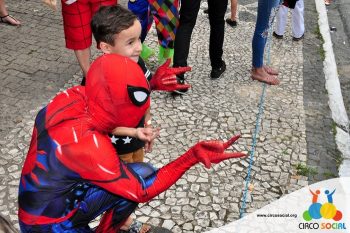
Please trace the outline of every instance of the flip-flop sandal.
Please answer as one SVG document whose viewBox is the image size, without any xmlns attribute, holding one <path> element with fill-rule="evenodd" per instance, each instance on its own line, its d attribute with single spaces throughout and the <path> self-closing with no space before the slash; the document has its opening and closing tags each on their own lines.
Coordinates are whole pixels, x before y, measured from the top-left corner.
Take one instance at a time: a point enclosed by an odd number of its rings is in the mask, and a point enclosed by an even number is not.
<svg viewBox="0 0 350 233">
<path fill-rule="evenodd" d="M 271 85 L 277 85 L 281 82 L 280 81 L 276 76 L 276 78 L 272 76 L 267 76 L 266 78 L 262 79 L 258 80 L 260 79 L 254 78 L 252 75 L 251 77 L 252 79 L 261 82 Z"/>
<path fill-rule="evenodd" d="M 278 71 L 277 71 L 272 68 L 268 66 L 264 66 L 264 69 L 268 74 L 273 75 L 278 75 Z"/>
<path fill-rule="evenodd" d="M 147 226 L 151 228 L 146 232 L 149 233 L 171 233 L 173 232 L 165 228 L 153 226 L 152 225 L 143 223 L 135 219 L 133 219 L 133 221 L 130 226 L 128 230 L 121 230 L 118 232 L 123 233 L 137 233 L 141 232 L 142 228 Z"/>
<path fill-rule="evenodd" d="M 12 16 L 8 14 L 9 15 L 1 16 L 0 15 L 0 19 L 1 23 L 10 24 L 8 25 L 15 26 L 20 26 L 21 24 L 17 19 Z M 11 18 L 19 24 L 14 24 L 8 21 L 4 21 L 5 17 L 6 18 L 9 17 Z"/>
</svg>

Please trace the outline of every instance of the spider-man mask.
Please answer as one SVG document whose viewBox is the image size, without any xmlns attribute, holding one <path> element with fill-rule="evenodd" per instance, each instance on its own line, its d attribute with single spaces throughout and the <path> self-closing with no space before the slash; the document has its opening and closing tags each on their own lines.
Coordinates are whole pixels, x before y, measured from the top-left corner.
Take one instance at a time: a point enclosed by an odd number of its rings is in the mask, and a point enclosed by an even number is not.
<svg viewBox="0 0 350 233">
<path fill-rule="evenodd" d="M 87 75 L 86 91 L 88 110 L 92 117 L 94 126 L 101 131 L 110 132 L 117 127 L 136 127 L 141 120 L 150 104 L 150 91 L 148 82 L 138 64 L 128 58 L 113 54 L 106 54 L 95 60 L 91 66 Z"/>
</svg>

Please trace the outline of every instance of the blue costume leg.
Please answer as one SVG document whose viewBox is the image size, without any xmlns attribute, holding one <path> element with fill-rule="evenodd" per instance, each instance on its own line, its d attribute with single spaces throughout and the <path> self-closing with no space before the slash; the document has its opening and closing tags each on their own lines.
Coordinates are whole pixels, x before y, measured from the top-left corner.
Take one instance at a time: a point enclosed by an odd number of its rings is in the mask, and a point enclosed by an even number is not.
<svg viewBox="0 0 350 233">
<path fill-rule="evenodd" d="M 124 222 L 130 214 L 134 212 L 138 204 L 138 203 L 130 201 L 124 198 L 112 194 L 96 186 L 91 186 L 88 190 L 82 201 L 78 203 L 79 209 L 76 214 L 69 219 L 63 222 L 55 224 L 39 225 L 27 225 L 21 222 L 20 221 L 21 232 L 55 232 L 59 233 L 63 232 L 78 233 L 88 233 L 95 232 L 89 228 L 88 224 L 98 216 L 106 212 L 103 217 L 99 226 L 97 227 L 96 232 L 106 232 L 117 230 Z M 132 163 L 127 165 L 128 167 L 134 169 L 135 175 L 143 185 L 145 188 L 151 183 L 144 183 L 143 179 L 153 174 L 157 170 L 150 165 L 145 163 Z M 148 181 L 152 183 L 152 180 Z"/>
<path fill-rule="evenodd" d="M 128 9 L 134 13 L 138 18 L 140 22 L 142 27 L 141 36 L 141 42 L 143 43 L 147 35 L 151 25 L 153 21 L 153 17 L 150 15 L 149 4 L 147 0 L 138 0 L 134 1 L 129 1 L 128 4 Z"/>
</svg>

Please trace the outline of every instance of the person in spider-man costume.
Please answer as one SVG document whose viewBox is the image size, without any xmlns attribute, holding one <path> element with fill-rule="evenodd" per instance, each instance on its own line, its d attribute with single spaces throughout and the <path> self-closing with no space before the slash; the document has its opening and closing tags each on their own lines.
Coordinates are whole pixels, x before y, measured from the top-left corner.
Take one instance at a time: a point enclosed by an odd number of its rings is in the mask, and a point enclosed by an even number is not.
<svg viewBox="0 0 350 233">
<path fill-rule="evenodd" d="M 173 184 L 190 168 L 199 162 L 203 163 L 208 169 L 212 163 L 218 163 L 225 159 L 242 157 L 246 155 L 239 152 L 224 152 L 240 136 L 235 136 L 226 142 L 214 141 L 199 142 L 185 153 L 172 162 L 157 170 L 148 164 L 142 163 L 126 164 L 120 161 L 111 143 L 108 133 L 117 127 L 135 127 L 143 116 L 150 103 L 149 92 L 149 85 L 138 65 L 127 58 L 114 54 L 100 56 L 92 65 L 89 71 L 86 86 L 77 86 L 69 89 L 57 95 L 47 106 L 40 110 L 36 118 L 29 150 L 22 171 L 19 189 L 19 223 L 22 232 L 118 232 L 120 227 L 128 216 L 132 213 L 140 202 L 147 202 L 167 189 Z M 104 214 L 97 229 L 90 229 L 88 223 L 104 212 Z"/>
</svg>

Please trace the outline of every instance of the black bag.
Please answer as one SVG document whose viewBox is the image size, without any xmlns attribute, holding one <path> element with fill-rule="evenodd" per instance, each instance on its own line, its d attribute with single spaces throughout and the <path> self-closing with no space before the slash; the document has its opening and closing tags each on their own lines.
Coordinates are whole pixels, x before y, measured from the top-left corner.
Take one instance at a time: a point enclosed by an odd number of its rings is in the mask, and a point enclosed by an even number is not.
<svg viewBox="0 0 350 233">
<path fill-rule="evenodd" d="M 284 0 L 283 3 L 283 5 L 291 9 L 294 9 L 297 1 L 299 0 Z"/>
</svg>

